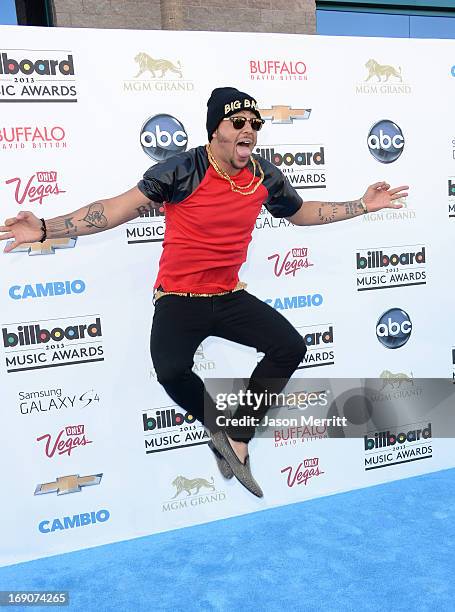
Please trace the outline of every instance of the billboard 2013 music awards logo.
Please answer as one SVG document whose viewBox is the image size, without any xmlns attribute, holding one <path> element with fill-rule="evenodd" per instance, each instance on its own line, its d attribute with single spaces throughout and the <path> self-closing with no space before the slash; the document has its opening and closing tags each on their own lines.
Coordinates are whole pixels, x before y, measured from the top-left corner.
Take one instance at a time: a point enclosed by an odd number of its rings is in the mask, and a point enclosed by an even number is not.
<svg viewBox="0 0 455 612">
<path fill-rule="evenodd" d="M 307 65 L 300 59 L 287 60 L 271 59 L 253 59 L 249 61 L 249 73 L 251 80 L 260 80 L 277 81 L 292 80 L 305 81 L 308 79 L 307 70 Z"/>
<path fill-rule="evenodd" d="M 0 73 L 1 77 L 0 92 L 0 103 L 5 102 L 77 102 L 77 96 L 73 55 L 69 51 L 50 50 L 1 49 L 0 54 Z"/>
<path fill-rule="evenodd" d="M 403 245 L 395 247 L 380 247 L 357 250 L 356 255 L 356 271 L 357 291 L 364 291 L 426 284 L 426 246 Z"/>
<path fill-rule="evenodd" d="M 24 126 L 0 127 L 0 147 L 3 151 L 14 150 L 19 150 L 58 149 L 63 149 L 67 148 L 66 132 L 62 126 Z"/>
<path fill-rule="evenodd" d="M 180 60 L 171 60 L 167 58 L 157 58 L 144 51 L 140 51 L 134 57 L 134 61 L 136 65 L 134 77 L 123 81 L 123 90 L 129 92 L 184 92 L 186 93 L 194 91 L 194 81 L 185 79 L 186 71 Z"/>
<path fill-rule="evenodd" d="M 69 317 L 38 322 L 8 323 L 2 325 L 2 332 L 4 360 L 7 373 L 104 361 L 104 354 L 102 338 L 101 320 L 99 316 L 92 315 L 93 319 L 86 316 Z"/>
<path fill-rule="evenodd" d="M 325 161 L 325 149 L 324 145 L 317 144 L 311 145 L 275 144 L 265 147 L 259 147 L 255 149 L 255 152 L 260 155 L 280 169 L 295 189 L 325 189 L 327 186 L 326 182 Z"/>
<path fill-rule="evenodd" d="M 203 444 L 206 444 L 209 440 L 209 436 L 203 425 L 192 415 L 175 405 L 170 405 L 143 411 L 142 418 L 143 429 L 145 437 L 144 444 L 146 454 L 170 450 Z"/>
<path fill-rule="evenodd" d="M 366 471 L 388 467 L 405 463 L 432 458 L 432 423 L 415 423 L 400 427 L 395 427 L 382 431 L 370 431 L 364 437 L 364 467 Z"/>
<path fill-rule="evenodd" d="M 329 366 L 335 364 L 334 329 L 333 324 L 319 324 L 308 326 L 296 326 L 296 328 L 302 336 L 305 342 L 307 349 L 304 359 L 299 365 L 297 369 L 299 370 L 322 366 Z"/>
<path fill-rule="evenodd" d="M 154 242 L 163 242 L 165 230 L 165 215 L 164 204 L 157 206 L 150 203 L 141 206 L 137 209 L 139 213 L 139 218 L 127 223 L 126 226 L 126 236 L 128 244 L 140 244 Z"/>
<path fill-rule="evenodd" d="M 35 203 L 42 204 L 44 200 L 51 196 L 57 196 L 67 192 L 60 188 L 57 181 L 57 171 L 38 171 L 25 179 L 18 177 L 10 178 L 4 182 L 8 185 L 12 185 L 14 189 L 14 194 L 15 200 L 18 205 Z"/>
</svg>

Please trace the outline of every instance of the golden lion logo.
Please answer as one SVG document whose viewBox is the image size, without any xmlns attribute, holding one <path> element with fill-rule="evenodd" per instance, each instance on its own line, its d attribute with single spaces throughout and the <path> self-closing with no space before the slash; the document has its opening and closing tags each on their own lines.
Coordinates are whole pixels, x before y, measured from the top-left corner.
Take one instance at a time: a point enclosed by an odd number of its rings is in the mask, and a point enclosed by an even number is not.
<svg viewBox="0 0 455 612">
<path fill-rule="evenodd" d="M 394 374 L 388 370 L 384 370 L 379 377 L 384 380 L 384 384 L 381 390 L 382 391 L 388 384 L 393 388 L 391 389 L 400 388 L 403 382 L 409 382 L 413 385 L 414 384 L 412 372 L 411 373 L 411 377 L 403 373 L 398 373 Z"/>
<path fill-rule="evenodd" d="M 376 76 L 378 81 L 385 82 L 389 80 L 389 77 L 394 77 L 398 79 L 402 83 L 401 68 L 400 66 L 398 70 L 390 65 L 382 65 L 373 59 L 370 59 L 365 65 L 369 72 L 368 76 L 365 80 L 365 82 L 369 81 L 373 76 Z"/>
<path fill-rule="evenodd" d="M 172 499 L 175 499 L 178 495 L 184 491 L 187 491 L 188 496 L 192 494 L 192 489 L 196 489 L 193 494 L 196 495 L 198 494 L 201 487 L 211 488 L 212 491 L 215 491 L 213 475 L 211 478 L 211 482 L 203 478 L 188 479 L 182 476 L 177 476 L 171 484 L 176 487 L 176 492 Z"/>
<path fill-rule="evenodd" d="M 145 72 L 150 72 L 153 78 L 157 78 L 155 72 L 160 71 L 162 72 L 158 78 L 163 78 L 168 71 L 178 74 L 180 78 L 182 78 L 181 65 L 178 60 L 177 65 L 173 64 L 171 61 L 163 59 L 155 59 L 146 53 L 140 52 L 134 58 L 139 66 L 139 71 L 134 78 L 137 78 Z"/>
</svg>

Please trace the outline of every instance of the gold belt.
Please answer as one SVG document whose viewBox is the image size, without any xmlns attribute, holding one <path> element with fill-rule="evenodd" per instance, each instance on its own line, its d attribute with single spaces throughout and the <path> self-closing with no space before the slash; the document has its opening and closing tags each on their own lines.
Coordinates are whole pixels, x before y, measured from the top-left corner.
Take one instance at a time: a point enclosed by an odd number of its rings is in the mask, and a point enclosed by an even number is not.
<svg viewBox="0 0 455 612">
<path fill-rule="evenodd" d="M 162 297 L 166 295 L 177 295 L 187 297 L 208 297 L 224 295 L 241 290 L 246 289 L 247 283 L 239 281 L 233 290 L 209 293 L 178 292 L 166 291 L 160 289 L 156 289 L 154 293 L 154 300 L 155 302 Z"/>
</svg>

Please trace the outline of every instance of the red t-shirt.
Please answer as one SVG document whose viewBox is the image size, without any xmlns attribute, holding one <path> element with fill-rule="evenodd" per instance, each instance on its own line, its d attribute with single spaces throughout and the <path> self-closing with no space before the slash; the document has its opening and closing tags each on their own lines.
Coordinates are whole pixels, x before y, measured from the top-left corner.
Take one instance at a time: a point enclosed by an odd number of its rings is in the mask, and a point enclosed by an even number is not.
<svg viewBox="0 0 455 612">
<path fill-rule="evenodd" d="M 154 166 L 147 171 L 138 186 L 148 198 L 157 202 L 165 202 L 165 214 L 166 226 L 158 274 L 154 287 L 161 287 L 166 291 L 204 293 L 213 293 L 232 290 L 238 282 L 238 271 L 245 261 L 256 219 L 264 203 L 274 216 L 291 216 L 300 208 L 302 200 L 277 168 L 259 156 L 254 157 L 264 170 L 264 181 L 253 194 L 245 195 L 232 191 L 230 183 L 219 175 L 208 162 L 205 147 L 199 147 Z M 238 186 L 247 186 L 252 178 L 252 167 L 251 163 L 232 178 Z"/>
</svg>

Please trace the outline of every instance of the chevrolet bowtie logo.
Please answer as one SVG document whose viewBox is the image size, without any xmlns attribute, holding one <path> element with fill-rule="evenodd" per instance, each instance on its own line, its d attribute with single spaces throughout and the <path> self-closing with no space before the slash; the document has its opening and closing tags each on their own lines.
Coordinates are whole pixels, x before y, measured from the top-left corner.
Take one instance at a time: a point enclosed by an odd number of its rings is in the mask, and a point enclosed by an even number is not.
<svg viewBox="0 0 455 612">
<path fill-rule="evenodd" d="M 274 105 L 268 109 L 260 109 L 261 118 L 268 120 L 272 120 L 272 123 L 289 124 L 293 123 L 293 119 L 298 120 L 308 119 L 311 113 L 311 109 L 293 109 L 289 106 L 279 105 Z"/>
<path fill-rule="evenodd" d="M 42 243 L 38 242 L 34 243 L 25 243 L 15 249 L 10 253 L 22 252 L 26 252 L 30 255 L 42 255 L 55 254 L 55 249 L 61 249 L 72 248 L 76 245 L 77 238 L 60 238 L 58 239 L 51 239 L 47 240 Z M 11 244 L 11 240 L 6 243 Z"/>
<path fill-rule="evenodd" d="M 67 494 L 81 491 L 81 488 L 87 486 L 91 486 L 100 484 L 103 474 L 90 475 L 81 477 L 78 474 L 65 476 L 56 478 L 56 481 L 37 485 L 34 495 L 37 495 L 56 492 L 59 495 Z"/>
</svg>

